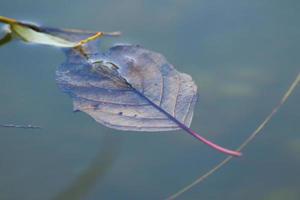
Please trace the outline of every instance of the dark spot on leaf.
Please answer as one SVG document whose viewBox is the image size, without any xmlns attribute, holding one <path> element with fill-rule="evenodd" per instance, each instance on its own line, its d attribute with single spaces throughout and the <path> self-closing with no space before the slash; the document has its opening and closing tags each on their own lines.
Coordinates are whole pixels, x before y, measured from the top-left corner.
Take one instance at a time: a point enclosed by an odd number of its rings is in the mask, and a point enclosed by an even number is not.
<svg viewBox="0 0 300 200">
<path fill-rule="evenodd" d="M 94 106 L 93 104 L 93 110 L 97 110 L 100 106 L 99 104 L 95 104 Z"/>
</svg>

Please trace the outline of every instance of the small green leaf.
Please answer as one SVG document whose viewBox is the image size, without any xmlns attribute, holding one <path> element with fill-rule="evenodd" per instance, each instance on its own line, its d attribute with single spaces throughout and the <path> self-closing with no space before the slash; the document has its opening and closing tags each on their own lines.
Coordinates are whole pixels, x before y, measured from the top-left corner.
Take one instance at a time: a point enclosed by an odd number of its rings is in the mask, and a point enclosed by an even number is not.
<svg viewBox="0 0 300 200">
<path fill-rule="evenodd" d="M 59 37 L 57 37 L 47 33 L 39 32 L 35 30 L 34 30 L 28 26 L 23 25 L 25 24 L 20 24 L 16 23 L 11 25 L 11 30 L 12 32 L 17 34 L 20 38 L 27 42 L 34 43 L 42 44 L 60 47 L 73 47 L 77 45 L 77 43 L 76 42 L 72 42 Z"/>
<path fill-rule="evenodd" d="M 3 35 L 5 36 L 1 38 L 0 41 L 0 46 L 2 46 L 8 43 L 12 40 L 12 35 L 9 31 L 8 33 L 5 34 L 7 35 Z"/>
<path fill-rule="evenodd" d="M 72 48 L 76 47 L 100 37 L 107 35 L 110 36 L 117 36 L 121 34 L 118 32 L 106 33 L 102 32 L 98 32 L 78 30 L 70 29 L 61 29 L 38 26 L 30 23 L 21 22 L 14 19 L 9 18 L 0 16 L 0 22 L 9 25 L 9 33 L 26 42 L 30 43 L 41 44 L 59 47 L 66 48 Z"/>
</svg>

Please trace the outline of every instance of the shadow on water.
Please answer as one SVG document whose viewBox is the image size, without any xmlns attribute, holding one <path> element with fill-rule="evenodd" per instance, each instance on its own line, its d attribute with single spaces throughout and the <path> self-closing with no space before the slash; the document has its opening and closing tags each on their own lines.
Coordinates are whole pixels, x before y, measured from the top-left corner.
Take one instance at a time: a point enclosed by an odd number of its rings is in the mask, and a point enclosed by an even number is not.
<svg viewBox="0 0 300 200">
<path fill-rule="evenodd" d="M 52 199 L 54 200 L 79 200 L 84 198 L 88 193 L 96 184 L 96 183 L 100 181 L 111 168 L 118 155 L 121 141 L 120 140 L 116 140 L 108 136 L 105 136 L 100 146 L 102 146 L 97 154 L 94 159 L 86 169 L 82 171 L 74 181 L 65 189 L 60 192 L 57 196 Z"/>
</svg>

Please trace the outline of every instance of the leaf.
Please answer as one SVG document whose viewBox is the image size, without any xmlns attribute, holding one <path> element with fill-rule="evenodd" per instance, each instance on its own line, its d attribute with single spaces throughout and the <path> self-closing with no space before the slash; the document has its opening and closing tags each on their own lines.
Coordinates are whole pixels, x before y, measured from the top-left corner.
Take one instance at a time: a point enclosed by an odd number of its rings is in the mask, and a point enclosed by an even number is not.
<svg viewBox="0 0 300 200">
<path fill-rule="evenodd" d="M 17 21 L 17 20 L 1 16 L 0 17 L 0 22 L 4 23 L 9 25 L 9 30 L 13 35 L 22 40 L 30 43 L 41 44 L 59 47 L 64 48 L 70 48 L 78 46 L 81 41 L 87 38 L 94 36 L 100 37 L 104 35 L 115 36 L 121 34 L 118 32 L 108 33 L 100 32 L 96 32 L 80 30 L 72 29 L 64 29 L 52 28 L 40 26 L 35 25 L 35 24 Z"/>
<path fill-rule="evenodd" d="M 10 33 L 6 33 L 0 40 L 0 46 L 2 46 L 8 43 L 12 40 L 12 35 Z"/>
<path fill-rule="evenodd" d="M 90 55 L 83 55 L 75 49 L 72 50 L 67 53 L 67 61 L 59 67 L 56 73 L 59 86 L 73 98 L 74 111 L 82 111 L 88 114 L 98 122 L 108 127 L 121 130 L 142 131 L 166 131 L 183 129 L 201 141 L 218 150 L 228 154 L 237 156 L 241 153 L 225 149 L 201 137 L 189 128 L 192 120 L 194 108 L 197 96 L 197 87 L 190 76 L 186 74 L 178 72 L 161 54 L 133 45 L 120 45 L 110 48 L 107 52 Z"/>
<path fill-rule="evenodd" d="M 100 55 L 97 59 L 92 59 L 91 63 L 79 63 L 86 61 L 81 58 L 73 55 L 74 57 L 57 70 L 57 80 L 64 90 L 70 93 L 74 100 L 74 109 L 86 112 L 99 122 L 109 127 L 123 130 L 142 131 L 157 131 L 176 130 L 181 128 L 161 112 L 153 107 L 147 100 L 138 94 L 133 88 L 139 91 L 154 103 L 158 105 L 188 126 L 191 122 L 195 103 L 197 88 L 190 76 L 179 72 L 172 67 L 161 55 L 136 46 L 116 46 L 110 49 L 108 53 Z M 121 76 L 127 79 L 133 87 L 132 89 L 127 85 L 125 81 L 110 78 L 111 75 L 106 73 L 114 73 L 108 68 L 112 68 L 117 66 Z"/>
</svg>

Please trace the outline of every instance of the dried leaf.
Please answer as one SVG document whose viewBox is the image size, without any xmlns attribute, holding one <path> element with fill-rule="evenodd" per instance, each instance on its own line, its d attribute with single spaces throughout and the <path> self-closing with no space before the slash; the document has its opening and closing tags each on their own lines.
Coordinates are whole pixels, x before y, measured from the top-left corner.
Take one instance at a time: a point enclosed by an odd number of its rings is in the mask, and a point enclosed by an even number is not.
<svg viewBox="0 0 300 200">
<path fill-rule="evenodd" d="M 241 153 L 225 149 L 201 137 L 189 128 L 192 120 L 194 108 L 197 96 L 197 87 L 190 76 L 186 74 L 178 72 L 161 54 L 133 45 L 120 45 L 110 48 L 107 52 L 88 55 L 83 55 L 75 49 L 73 49 L 67 53 L 67 61 L 59 67 L 56 73 L 59 86 L 72 97 L 75 111 L 82 111 L 88 114 L 98 122 L 108 127 L 122 130 L 141 131 L 166 131 L 183 129 L 201 141 L 218 150 L 228 154 L 237 156 Z M 93 44 L 86 44 L 92 47 Z"/>
<path fill-rule="evenodd" d="M 107 53 L 99 55 L 95 59 L 85 60 L 79 55 L 73 54 L 69 56 L 68 61 L 57 70 L 57 80 L 60 86 L 73 97 L 74 103 L 74 109 L 85 112 L 90 115 L 97 121 L 109 127 L 123 130 L 142 131 L 166 131 L 179 129 L 181 128 L 163 113 L 156 109 L 142 96 L 137 93 L 138 90 L 146 97 L 176 118 L 184 124 L 188 126 L 191 124 L 195 102 L 197 95 L 197 87 L 194 83 L 189 75 L 179 72 L 171 65 L 159 54 L 142 48 L 137 46 L 125 45 L 112 47 Z M 125 80 L 116 78 L 110 73 L 114 73 L 114 67 L 116 75 L 125 78 Z M 126 82 L 126 79 L 132 85 L 132 89 Z"/>
</svg>

